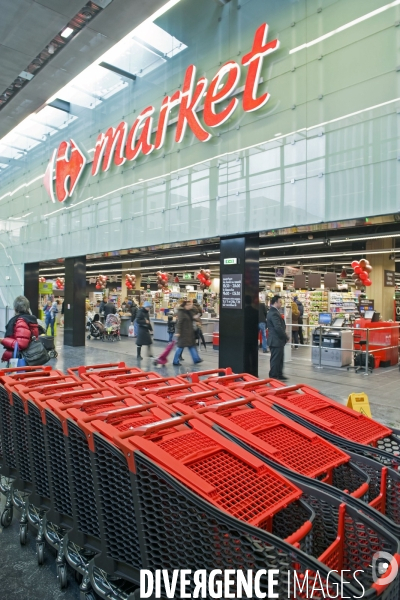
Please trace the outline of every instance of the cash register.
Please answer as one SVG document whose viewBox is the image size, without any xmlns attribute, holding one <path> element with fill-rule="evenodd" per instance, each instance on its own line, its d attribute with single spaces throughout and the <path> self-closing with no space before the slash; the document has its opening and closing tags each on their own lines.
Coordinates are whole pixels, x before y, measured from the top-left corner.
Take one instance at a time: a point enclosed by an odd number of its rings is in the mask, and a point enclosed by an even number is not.
<svg viewBox="0 0 400 600">
<path fill-rule="evenodd" d="M 320 313 L 319 318 L 319 326 L 314 331 L 312 335 L 312 363 L 318 365 L 320 361 L 320 343 L 321 345 L 321 365 L 325 366 L 338 367 L 346 366 L 351 364 L 353 352 L 353 334 L 351 330 L 342 329 L 345 323 L 344 318 L 338 318 L 333 321 L 331 313 Z"/>
</svg>

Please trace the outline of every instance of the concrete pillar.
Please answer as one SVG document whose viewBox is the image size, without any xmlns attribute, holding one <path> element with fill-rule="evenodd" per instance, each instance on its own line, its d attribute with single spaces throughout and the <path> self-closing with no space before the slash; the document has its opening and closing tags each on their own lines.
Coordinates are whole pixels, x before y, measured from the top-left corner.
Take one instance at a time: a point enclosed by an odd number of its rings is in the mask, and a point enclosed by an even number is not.
<svg viewBox="0 0 400 600">
<path fill-rule="evenodd" d="M 250 234 L 233 238 L 221 238 L 220 249 L 221 292 L 220 303 L 219 334 L 219 368 L 231 367 L 235 373 L 245 372 L 258 376 L 258 316 L 259 294 L 259 234 Z"/>
<path fill-rule="evenodd" d="M 65 258 L 65 266 L 64 319 L 64 345 L 71 346 L 85 346 L 86 331 L 85 328 L 85 310 L 86 288 L 86 256 Z"/>
<path fill-rule="evenodd" d="M 387 239 L 380 239 L 367 241 L 366 252 L 366 257 L 373 268 L 371 275 L 372 286 L 366 288 L 367 297 L 375 301 L 374 307 L 381 315 L 384 320 L 393 319 L 393 304 L 394 288 L 390 287 L 384 287 L 384 270 L 395 271 L 395 263 L 388 258 L 394 246 L 393 240 L 390 238 Z M 368 250 L 378 250 L 380 249 L 388 249 L 388 254 L 368 254 Z"/>
<path fill-rule="evenodd" d="M 24 268 L 24 293 L 25 297 L 29 300 L 31 310 L 33 315 L 38 316 L 39 300 L 39 262 L 35 263 L 25 263 Z"/>
</svg>

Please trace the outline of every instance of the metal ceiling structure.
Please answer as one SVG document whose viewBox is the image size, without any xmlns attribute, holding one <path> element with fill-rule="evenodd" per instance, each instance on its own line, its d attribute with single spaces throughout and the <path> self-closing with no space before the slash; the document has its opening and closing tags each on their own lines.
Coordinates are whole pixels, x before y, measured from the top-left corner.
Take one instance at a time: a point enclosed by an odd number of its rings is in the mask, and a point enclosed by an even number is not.
<svg viewBox="0 0 400 600">
<path fill-rule="evenodd" d="M 12 95 L 0 112 L 0 139 L 16 126 L 25 118 L 39 109 L 55 94 L 81 72 L 117 43 L 134 28 L 165 4 L 165 0 L 95 0 L 89 3 L 83 0 L 0 0 L 0 95 L 17 81 L 22 73 L 39 57 L 48 54 L 48 47 L 77 16 L 85 13 L 86 4 L 93 4 L 100 9 L 68 42 L 37 70 L 30 80 L 23 80 L 18 93 Z"/>
</svg>

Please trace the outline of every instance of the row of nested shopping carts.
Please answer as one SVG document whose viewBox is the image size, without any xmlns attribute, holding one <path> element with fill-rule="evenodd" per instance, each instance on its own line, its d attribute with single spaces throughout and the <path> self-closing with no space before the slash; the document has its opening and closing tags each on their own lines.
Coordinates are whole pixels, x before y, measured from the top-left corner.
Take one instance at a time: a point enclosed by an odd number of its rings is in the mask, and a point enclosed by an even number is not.
<svg viewBox="0 0 400 600">
<path fill-rule="evenodd" d="M 400 530 L 400 433 L 337 403 L 305 385 L 286 386 L 279 381 L 232 373 L 229 369 L 199 372 L 168 378 L 120 363 L 80 367 L 64 373 L 45 366 L 0 371 L 0 490 L 6 501 L 1 517 L 2 528 L 10 525 L 16 507 L 20 520 L 20 543 L 25 545 L 28 535 L 35 535 L 38 565 L 55 553 L 59 586 L 65 588 L 71 567 L 80 585 L 80 599 L 134 600 L 140 597 L 140 570 L 244 570 L 279 569 L 278 598 L 311 597 L 294 585 L 318 577 L 312 598 L 337 597 L 338 584 L 342 586 L 341 597 L 399 600 Z M 261 577 L 261 590 L 268 592 L 267 578 Z"/>
</svg>

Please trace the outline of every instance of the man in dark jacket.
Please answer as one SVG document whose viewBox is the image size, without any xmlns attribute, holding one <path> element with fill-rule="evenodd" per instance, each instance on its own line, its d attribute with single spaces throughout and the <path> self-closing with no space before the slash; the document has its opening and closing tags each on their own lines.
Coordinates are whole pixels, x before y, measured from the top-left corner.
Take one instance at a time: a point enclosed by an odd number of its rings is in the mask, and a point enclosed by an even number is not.
<svg viewBox="0 0 400 600">
<path fill-rule="evenodd" d="M 141 351 L 142 346 L 148 346 L 148 356 L 152 358 L 152 341 L 151 332 L 153 331 L 152 326 L 150 320 L 150 314 L 149 310 L 151 307 L 151 303 L 147 301 L 143 303 L 143 307 L 138 310 L 137 314 L 136 321 L 138 328 L 138 333 L 136 342 L 137 346 L 137 356 L 138 360 L 142 360 Z"/>
<path fill-rule="evenodd" d="M 116 314 L 116 308 L 114 303 L 110 300 L 107 300 L 109 301 L 105 304 L 103 312 L 104 312 L 104 318 L 106 321 L 106 319 L 109 314 Z"/>
<path fill-rule="evenodd" d="M 274 296 L 271 301 L 270 308 L 267 315 L 268 337 L 268 342 L 271 352 L 270 368 L 269 377 L 274 379 L 287 380 L 283 375 L 284 348 L 288 340 L 288 337 L 286 333 L 286 325 L 284 320 L 281 315 L 280 310 L 282 303 L 280 296 Z"/>
<path fill-rule="evenodd" d="M 266 306 L 264 302 L 259 302 L 259 324 L 258 322 L 259 331 L 261 331 L 262 341 L 262 345 L 263 353 L 267 353 L 266 327 L 267 313 L 268 312 Z"/>
</svg>

